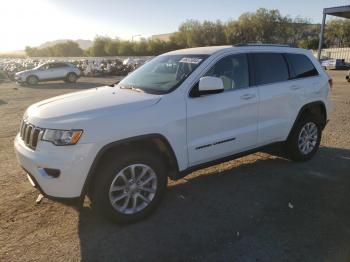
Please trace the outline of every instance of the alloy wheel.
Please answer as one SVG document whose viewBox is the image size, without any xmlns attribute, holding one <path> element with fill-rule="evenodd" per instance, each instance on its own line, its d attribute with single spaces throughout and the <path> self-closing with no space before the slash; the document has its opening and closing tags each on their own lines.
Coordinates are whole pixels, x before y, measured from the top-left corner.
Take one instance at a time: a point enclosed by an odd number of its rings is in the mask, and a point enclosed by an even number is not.
<svg viewBox="0 0 350 262">
<path fill-rule="evenodd" d="M 311 122 L 307 122 L 302 128 L 299 134 L 298 139 L 298 147 L 301 153 L 305 155 L 309 154 L 315 147 L 317 143 L 318 135 L 318 129 L 315 123 Z"/>
<path fill-rule="evenodd" d="M 134 164 L 126 167 L 117 173 L 111 184 L 109 191 L 109 199 L 111 204 L 115 210 L 121 213 L 126 214 L 134 214 L 141 211 L 149 205 L 155 196 L 157 189 L 157 178 L 156 174 L 152 168 L 146 165 L 142 164 Z"/>
</svg>

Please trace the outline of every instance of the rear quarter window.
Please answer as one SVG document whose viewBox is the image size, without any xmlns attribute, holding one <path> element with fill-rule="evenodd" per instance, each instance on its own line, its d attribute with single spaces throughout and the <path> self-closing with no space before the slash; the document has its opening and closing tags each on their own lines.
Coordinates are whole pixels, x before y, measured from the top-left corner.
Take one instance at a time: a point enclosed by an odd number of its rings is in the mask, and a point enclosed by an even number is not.
<svg viewBox="0 0 350 262">
<path fill-rule="evenodd" d="M 254 72 L 255 84 L 258 85 L 275 83 L 285 81 L 289 79 L 289 72 L 287 64 L 285 59 L 282 54 L 278 53 L 253 53 L 254 68 Z"/>
<path fill-rule="evenodd" d="M 294 73 L 294 74 L 293 78 L 296 79 L 301 78 L 314 76 L 318 75 L 318 71 L 317 70 L 314 66 L 313 64 L 308 57 L 302 54 L 286 54 L 286 56 L 293 69 Z"/>
</svg>

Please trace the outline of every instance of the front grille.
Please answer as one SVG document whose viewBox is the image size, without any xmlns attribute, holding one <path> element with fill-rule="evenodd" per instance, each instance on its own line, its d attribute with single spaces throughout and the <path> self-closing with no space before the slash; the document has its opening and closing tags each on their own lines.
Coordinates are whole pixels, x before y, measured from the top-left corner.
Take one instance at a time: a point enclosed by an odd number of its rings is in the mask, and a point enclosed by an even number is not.
<svg viewBox="0 0 350 262">
<path fill-rule="evenodd" d="M 23 119 L 21 126 L 20 132 L 20 136 L 21 138 L 28 147 L 34 150 L 36 149 L 37 144 L 43 133 L 44 129 L 37 127 L 36 127 L 33 125 L 24 120 Z"/>
</svg>

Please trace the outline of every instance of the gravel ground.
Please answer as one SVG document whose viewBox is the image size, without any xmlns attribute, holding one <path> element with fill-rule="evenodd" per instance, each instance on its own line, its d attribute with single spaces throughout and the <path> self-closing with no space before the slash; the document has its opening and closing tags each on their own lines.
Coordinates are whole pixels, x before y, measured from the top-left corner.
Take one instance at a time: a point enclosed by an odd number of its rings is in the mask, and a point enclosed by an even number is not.
<svg viewBox="0 0 350 262">
<path fill-rule="evenodd" d="M 19 86 L 13 83 L 0 83 L 0 261 L 199 261 L 350 261 L 350 159 L 350 85 L 345 80 L 345 71 L 330 72 L 334 80 L 333 100 L 334 108 L 331 121 L 325 130 L 320 151 L 312 160 L 304 163 L 295 163 L 274 155 L 262 152 L 195 172 L 184 179 L 169 183 L 168 193 L 156 213 L 140 223 L 124 226 L 113 225 L 93 215 L 87 200 L 81 212 L 71 207 L 45 199 L 39 205 L 34 202 L 39 193 L 29 185 L 25 174 L 17 164 L 13 150 L 13 141 L 25 108 L 33 103 L 46 98 L 80 89 L 90 88 L 115 81 L 115 79 L 99 78 L 81 79 L 77 84 L 45 83 L 35 88 Z"/>
</svg>

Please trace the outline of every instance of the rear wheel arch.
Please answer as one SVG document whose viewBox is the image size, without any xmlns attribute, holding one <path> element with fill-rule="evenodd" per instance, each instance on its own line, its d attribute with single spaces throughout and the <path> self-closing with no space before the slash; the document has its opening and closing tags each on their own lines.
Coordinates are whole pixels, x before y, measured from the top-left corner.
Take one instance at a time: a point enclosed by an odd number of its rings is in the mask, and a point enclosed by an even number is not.
<svg viewBox="0 0 350 262">
<path fill-rule="evenodd" d="M 113 142 L 106 145 L 98 152 L 91 166 L 83 187 L 81 194 L 82 198 L 91 189 L 90 187 L 95 183 L 93 182 L 98 176 L 98 171 L 101 166 L 107 161 L 111 161 L 111 158 L 118 157 L 121 151 L 124 153 L 131 153 L 134 151 L 147 149 L 154 154 L 158 154 L 161 159 L 166 165 L 168 176 L 172 179 L 176 179 L 176 175 L 179 171 L 177 159 L 174 151 L 171 146 L 169 142 L 163 135 L 159 134 L 151 134 L 147 135 L 143 135 L 129 138 L 118 141 Z"/>
<path fill-rule="evenodd" d="M 289 133 L 288 138 L 290 137 L 293 130 L 297 124 L 304 116 L 309 115 L 314 115 L 318 116 L 318 118 L 323 129 L 325 127 L 327 120 L 327 113 L 326 108 L 324 102 L 320 101 L 316 101 L 304 105 L 299 111 L 297 116 L 291 129 Z"/>
</svg>

